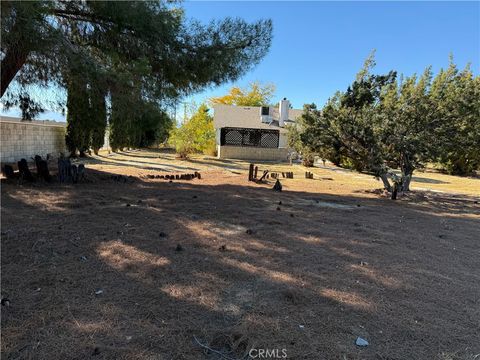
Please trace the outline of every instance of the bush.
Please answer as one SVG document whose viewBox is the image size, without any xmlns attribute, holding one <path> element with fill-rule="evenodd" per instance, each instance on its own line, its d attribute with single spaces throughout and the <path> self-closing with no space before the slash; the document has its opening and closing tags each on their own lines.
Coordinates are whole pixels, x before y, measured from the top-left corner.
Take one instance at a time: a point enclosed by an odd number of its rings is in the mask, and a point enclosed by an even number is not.
<svg viewBox="0 0 480 360">
<path fill-rule="evenodd" d="M 185 123 L 181 127 L 173 128 L 170 133 L 169 142 L 175 149 L 180 158 L 186 158 L 193 153 L 202 153 L 210 155 L 214 155 L 216 151 L 215 136 L 215 132 L 213 124 L 213 118 L 208 114 L 209 110 L 205 104 L 203 104 L 198 109 L 194 115 Z"/>
</svg>

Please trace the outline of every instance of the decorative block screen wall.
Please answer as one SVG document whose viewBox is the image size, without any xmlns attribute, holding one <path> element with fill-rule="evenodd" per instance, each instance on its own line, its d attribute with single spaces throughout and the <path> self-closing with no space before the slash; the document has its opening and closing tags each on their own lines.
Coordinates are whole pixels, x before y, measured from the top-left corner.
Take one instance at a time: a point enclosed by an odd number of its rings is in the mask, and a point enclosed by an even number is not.
<svg viewBox="0 0 480 360">
<path fill-rule="evenodd" d="M 238 146 L 249 147 L 272 148 L 278 148 L 279 144 L 279 131 L 277 130 L 254 129 L 248 128 L 230 128 L 226 127 L 221 129 L 220 138 L 220 144 L 223 146 Z"/>
</svg>

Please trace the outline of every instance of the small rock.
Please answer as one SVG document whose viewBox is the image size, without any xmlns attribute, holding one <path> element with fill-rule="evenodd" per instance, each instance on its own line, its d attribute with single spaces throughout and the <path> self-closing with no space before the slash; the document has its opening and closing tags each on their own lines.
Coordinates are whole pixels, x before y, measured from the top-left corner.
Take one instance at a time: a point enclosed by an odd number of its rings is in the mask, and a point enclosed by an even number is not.
<svg viewBox="0 0 480 360">
<path fill-rule="evenodd" d="M 361 205 L 359 204 L 355 205 L 358 207 L 361 207 Z"/>
<path fill-rule="evenodd" d="M 132 206 L 128 203 L 124 206 L 128 207 Z"/>
<path fill-rule="evenodd" d="M 95 347 L 93 351 L 92 356 L 95 356 L 100 354 L 100 349 L 97 347 Z"/>
<path fill-rule="evenodd" d="M 87 257 L 85 256 L 81 256 L 80 259 L 82 261 L 87 261 Z"/>
<path fill-rule="evenodd" d="M 246 232 L 246 234 L 251 235 L 255 232 L 254 231 L 250 229 L 247 229 Z"/>
<path fill-rule="evenodd" d="M 304 325 L 299 325 L 299 328 L 303 330 L 305 327 Z"/>
<path fill-rule="evenodd" d="M 226 251 L 227 249 L 226 245 L 222 245 L 219 247 L 219 251 Z"/>
<path fill-rule="evenodd" d="M 290 213 L 290 217 L 292 217 L 293 219 L 294 215 L 293 213 L 292 213 Z"/>
<path fill-rule="evenodd" d="M 163 238 L 168 236 L 167 235 L 165 232 L 160 232 L 159 235 L 159 237 Z"/>
<path fill-rule="evenodd" d="M 95 290 L 95 295 L 98 295 L 96 296 L 103 294 L 103 290 L 102 289 L 99 289 Z"/>
<path fill-rule="evenodd" d="M 367 262 L 361 261 L 360 264 L 362 266 L 366 266 L 369 264 Z"/>
<path fill-rule="evenodd" d="M 360 337 L 357 337 L 355 344 L 358 346 L 363 347 L 365 347 L 369 345 L 368 341 Z"/>
<path fill-rule="evenodd" d="M 282 205 L 282 201 L 280 201 L 279 200 L 278 205 Z"/>
<path fill-rule="evenodd" d="M 279 211 L 282 209 L 279 207 L 277 207 L 276 210 Z"/>
<path fill-rule="evenodd" d="M 128 341 L 132 340 L 132 336 L 126 336 L 126 340 Z"/>
<path fill-rule="evenodd" d="M 10 305 L 10 300 L 7 298 L 2 298 L 1 301 L 1 305 L 4 306 L 9 307 Z"/>
<path fill-rule="evenodd" d="M 183 248 L 179 243 L 176 247 L 175 251 L 179 252 L 184 250 L 183 249 Z"/>
<path fill-rule="evenodd" d="M 192 198 L 196 199 L 197 197 L 197 195 L 193 195 Z"/>
</svg>

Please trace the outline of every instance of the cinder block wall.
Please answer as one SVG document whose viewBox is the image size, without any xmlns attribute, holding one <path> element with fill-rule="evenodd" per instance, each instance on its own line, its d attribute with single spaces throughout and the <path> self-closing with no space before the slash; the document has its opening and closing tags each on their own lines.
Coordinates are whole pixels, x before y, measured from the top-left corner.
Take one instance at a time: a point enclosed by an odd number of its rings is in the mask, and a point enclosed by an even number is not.
<svg viewBox="0 0 480 360">
<path fill-rule="evenodd" d="M 229 159 L 255 160 L 274 161 L 288 161 L 288 148 L 264 148 L 252 147 L 230 146 L 221 146 L 217 146 L 218 154 L 218 158 Z"/>
<path fill-rule="evenodd" d="M 0 136 L 1 140 L 0 144 L 1 158 L 1 163 L 7 163 L 19 161 L 22 157 L 29 161 L 37 154 L 44 157 L 48 154 L 57 157 L 60 152 L 67 153 L 65 141 L 66 124 L 50 121 L 21 121 L 17 118 L 5 117 L 0 117 Z"/>
</svg>

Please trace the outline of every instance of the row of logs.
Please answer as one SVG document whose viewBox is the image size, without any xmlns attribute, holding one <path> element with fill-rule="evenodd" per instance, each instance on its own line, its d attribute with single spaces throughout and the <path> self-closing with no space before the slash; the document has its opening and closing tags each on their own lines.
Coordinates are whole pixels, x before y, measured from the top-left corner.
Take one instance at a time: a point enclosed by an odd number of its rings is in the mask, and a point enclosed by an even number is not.
<svg viewBox="0 0 480 360">
<path fill-rule="evenodd" d="M 28 165 L 27 160 L 23 158 L 17 162 L 19 177 L 20 180 L 30 182 L 34 182 L 36 179 L 51 182 L 53 178 L 50 174 L 48 166 L 49 154 L 45 160 L 41 156 L 37 155 L 31 160 L 34 160 L 36 167 L 36 178 L 31 172 Z M 85 179 L 85 168 L 84 164 L 72 165 L 69 159 L 68 159 L 62 157 L 58 159 L 58 180 L 62 183 L 67 182 L 76 183 L 81 180 Z M 11 165 L 5 164 L 2 170 L 4 176 L 8 179 L 12 179 L 16 177 L 13 167 Z"/>
<path fill-rule="evenodd" d="M 60 183 L 76 183 L 81 180 L 85 180 L 85 168 L 84 164 L 74 165 L 76 164 L 71 164 L 70 159 L 62 157 L 58 158 L 58 179 Z"/>
<path fill-rule="evenodd" d="M 281 178 L 280 177 L 280 173 L 282 177 L 282 178 L 286 178 L 293 179 L 293 172 L 283 172 L 279 173 L 271 173 L 271 177 L 275 179 Z"/>
<path fill-rule="evenodd" d="M 199 172 L 195 172 L 192 174 L 186 174 L 166 175 L 156 175 L 150 174 L 146 175 L 147 178 L 151 179 L 155 179 L 176 180 L 191 180 L 195 178 L 200 179 L 201 179 L 201 175 Z"/>
<path fill-rule="evenodd" d="M 277 179 L 280 177 L 280 173 L 283 178 L 286 178 L 293 179 L 294 175 L 293 176 L 293 172 L 285 172 L 277 173 L 275 172 L 269 173 L 269 170 L 264 170 L 262 175 L 259 180 L 258 177 L 258 166 L 255 166 L 255 164 L 250 164 L 249 166 L 249 170 L 248 181 L 251 181 L 260 182 L 264 179 L 267 179 L 271 177 L 273 179 Z"/>
</svg>

